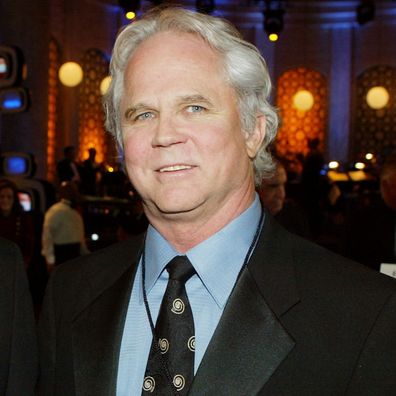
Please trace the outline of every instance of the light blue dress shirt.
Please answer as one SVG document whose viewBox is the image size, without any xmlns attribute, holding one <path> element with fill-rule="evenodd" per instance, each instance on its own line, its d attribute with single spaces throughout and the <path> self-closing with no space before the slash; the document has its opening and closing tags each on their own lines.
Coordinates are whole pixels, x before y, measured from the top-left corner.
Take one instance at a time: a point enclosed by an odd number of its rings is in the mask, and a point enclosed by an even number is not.
<svg viewBox="0 0 396 396">
<path fill-rule="evenodd" d="M 252 242 L 259 223 L 261 212 L 261 206 L 257 194 L 255 200 L 247 210 L 215 234 L 185 253 L 196 270 L 196 275 L 189 279 L 186 285 L 186 290 L 193 313 L 195 330 L 195 358 L 194 369 L 196 373 L 208 345 L 222 314 L 228 298 L 233 288 Z M 149 353 L 152 341 L 152 335 L 143 299 L 142 284 L 142 265 L 140 260 L 129 303 L 121 345 L 118 370 L 117 385 L 117 396 L 131 396 L 140 395 Z M 175 256 L 179 254 L 153 227 L 149 226 L 146 239 L 146 290 L 151 316 L 155 324 L 168 280 L 168 273 L 164 269 L 168 262 Z"/>
</svg>

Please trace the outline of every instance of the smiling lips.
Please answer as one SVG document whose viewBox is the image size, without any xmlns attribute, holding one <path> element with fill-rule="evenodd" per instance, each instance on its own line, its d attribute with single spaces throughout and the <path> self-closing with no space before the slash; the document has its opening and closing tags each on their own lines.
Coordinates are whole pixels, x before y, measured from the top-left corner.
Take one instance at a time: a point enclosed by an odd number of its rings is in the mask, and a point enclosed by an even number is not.
<svg viewBox="0 0 396 396">
<path fill-rule="evenodd" d="M 160 173 L 167 172 L 177 171 L 184 170 L 192 169 L 193 167 L 194 166 L 186 165 L 171 165 L 173 166 L 169 166 L 162 168 L 161 168 L 158 170 Z"/>
</svg>

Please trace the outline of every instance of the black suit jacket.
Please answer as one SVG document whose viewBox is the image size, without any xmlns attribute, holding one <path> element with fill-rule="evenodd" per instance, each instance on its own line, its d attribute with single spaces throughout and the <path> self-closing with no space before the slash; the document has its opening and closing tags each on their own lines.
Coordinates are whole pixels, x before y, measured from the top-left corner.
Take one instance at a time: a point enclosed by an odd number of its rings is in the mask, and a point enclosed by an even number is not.
<svg viewBox="0 0 396 396">
<path fill-rule="evenodd" d="M 0 395 L 13 396 L 25 396 L 33 395 L 38 373 L 37 343 L 34 318 L 30 293 L 21 254 L 16 245 L 10 241 L 0 238 Z"/>
<path fill-rule="evenodd" d="M 73 170 L 71 166 L 72 162 L 72 161 L 67 158 L 64 158 L 57 163 L 57 171 L 58 181 L 60 182 L 67 181 L 71 181 L 75 175 Z M 77 165 L 76 163 L 76 167 L 78 171 Z"/>
<path fill-rule="evenodd" d="M 290 395 L 396 395 L 396 280 L 373 272 L 289 233 L 267 215 L 262 233 L 247 268 L 241 276 L 229 299 L 222 317 L 210 343 L 196 375 L 189 394 L 193 396 Z M 41 351 L 41 395 L 115 396 L 119 352 L 125 317 L 132 284 L 142 245 L 142 238 L 124 242 L 61 266 L 50 280 L 40 325 Z M 227 263 L 221 263 L 226 269 Z"/>
</svg>

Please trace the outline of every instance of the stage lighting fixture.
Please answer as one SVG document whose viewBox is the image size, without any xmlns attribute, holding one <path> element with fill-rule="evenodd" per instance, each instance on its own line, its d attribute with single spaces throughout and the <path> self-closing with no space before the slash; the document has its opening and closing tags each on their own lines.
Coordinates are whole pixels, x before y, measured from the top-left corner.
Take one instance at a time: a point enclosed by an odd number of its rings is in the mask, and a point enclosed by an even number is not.
<svg viewBox="0 0 396 396">
<path fill-rule="evenodd" d="M 4 46 L 0 46 L 0 87 L 7 87 L 15 85 L 22 79 L 23 59 L 21 51 L 15 47 Z"/>
<path fill-rule="evenodd" d="M 196 0 L 196 10 L 201 13 L 207 14 L 211 14 L 214 10 L 215 8 L 215 4 L 214 0 Z"/>
<path fill-rule="evenodd" d="M 264 19 L 264 29 L 271 41 L 276 41 L 280 33 L 283 29 L 283 16 L 285 12 L 283 9 L 269 9 L 268 7 L 263 11 Z"/>
<path fill-rule="evenodd" d="M 373 1 L 371 0 L 361 0 L 360 4 L 357 6 L 356 11 L 356 15 L 358 23 L 361 25 L 373 20 L 375 16 L 375 5 Z"/>
<path fill-rule="evenodd" d="M 122 8 L 127 19 L 134 19 L 141 6 L 140 0 L 119 0 L 118 2 L 121 8 Z"/>
</svg>

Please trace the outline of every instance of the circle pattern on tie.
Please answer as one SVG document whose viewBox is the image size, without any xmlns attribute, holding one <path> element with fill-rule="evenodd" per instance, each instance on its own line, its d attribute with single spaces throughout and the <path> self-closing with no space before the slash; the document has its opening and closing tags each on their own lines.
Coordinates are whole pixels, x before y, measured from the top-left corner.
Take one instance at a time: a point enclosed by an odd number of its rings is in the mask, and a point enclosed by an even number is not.
<svg viewBox="0 0 396 396">
<path fill-rule="evenodd" d="M 180 374 L 176 374 L 173 379 L 173 383 L 178 392 L 179 391 L 183 389 L 185 385 L 185 378 Z"/>
<path fill-rule="evenodd" d="M 165 354 L 169 349 L 169 341 L 165 338 L 160 338 L 158 342 L 158 345 L 160 350 L 162 354 Z"/>
<path fill-rule="evenodd" d="M 155 379 L 151 376 L 146 376 L 144 379 L 143 385 L 143 389 L 144 391 L 152 393 L 155 389 Z"/>
<path fill-rule="evenodd" d="M 178 298 L 173 301 L 171 311 L 174 313 L 179 315 L 183 313 L 185 309 L 185 305 L 183 301 L 180 299 Z"/>
<path fill-rule="evenodd" d="M 189 338 L 187 344 L 189 350 L 193 352 L 195 352 L 195 336 L 193 336 Z"/>
</svg>

